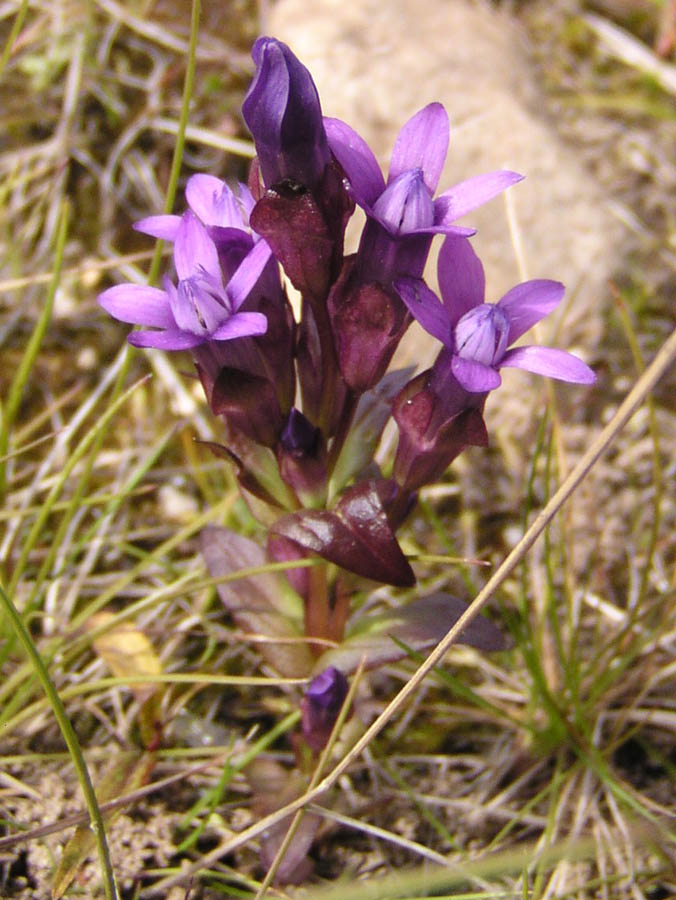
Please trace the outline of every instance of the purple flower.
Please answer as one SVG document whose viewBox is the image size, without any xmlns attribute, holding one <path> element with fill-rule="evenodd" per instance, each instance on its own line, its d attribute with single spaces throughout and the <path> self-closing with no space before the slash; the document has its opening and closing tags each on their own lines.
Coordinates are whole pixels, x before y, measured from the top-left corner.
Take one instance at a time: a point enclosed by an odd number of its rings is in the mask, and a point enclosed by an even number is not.
<svg viewBox="0 0 676 900">
<path fill-rule="evenodd" d="M 310 74 L 286 44 L 270 37 L 261 37 L 253 45 L 252 54 L 256 67 L 256 73 L 242 106 L 243 116 L 253 136 L 265 187 L 271 187 L 284 179 L 312 188 L 320 181 L 330 157 L 317 90 Z"/>
<path fill-rule="evenodd" d="M 157 331 L 136 331 L 129 335 L 128 340 L 133 346 L 177 350 L 191 349 L 212 341 L 219 342 L 266 333 L 268 320 L 260 312 L 241 312 L 240 307 L 258 282 L 271 259 L 271 251 L 265 241 L 254 239 L 246 225 L 246 217 L 254 201 L 247 190 L 240 185 L 239 198 L 220 180 L 208 175 L 195 175 L 187 182 L 186 195 L 191 209 L 181 216 L 171 215 L 149 217 L 136 224 L 137 230 L 174 243 L 174 262 L 178 280 L 177 287 L 166 276 L 163 282 L 164 290 L 135 284 L 118 285 L 103 292 L 98 301 L 108 313 L 121 321 L 161 329 Z"/>
<path fill-rule="evenodd" d="M 302 718 L 301 722 L 303 734 L 308 744 L 315 750 L 321 750 L 326 745 L 348 692 L 348 682 L 344 674 L 334 666 L 330 666 L 312 680 L 301 703 Z"/>
<path fill-rule="evenodd" d="M 467 236 L 474 233 L 474 229 L 453 225 L 456 220 L 491 199 L 507 187 L 522 179 L 521 175 L 508 171 L 499 171 L 467 179 L 433 199 L 447 154 L 449 138 L 449 124 L 445 108 L 440 103 L 431 103 L 413 116 L 402 128 L 395 142 L 386 184 L 375 156 L 361 137 L 349 126 L 340 120 L 328 118 L 324 120 L 331 149 L 345 171 L 355 200 L 365 211 L 369 219 L 363 237 L 360 252 L 368 259 L 383 260 L 385 271 L 416 276 L 422 275 L 431 237 L 437 233 Z M 406 255 L 405 265 L 388 263 L 382 259 L 398 250 Z M 388 237 L 391 244 L 392 239 L 409 239 L 407 248 L 388 247 Z M 375 222 L 380 228 L 373 229 Z"/>
<path fill-rule="evenodd" d="M 483 266 L 466 238 L 450 237 L 444 243 L 439 255 L 438 272 L 442 303 L 421 279 L 401 278 L 395 286 L 408 309 L 424 328 L 444 345 L 437 370 L 445 366 L 465 391 L 472 393 L 484 393 L 499 387 L 501 379 L 498 369 L 511 366 L 566 381 L 583 384 L 592 384 L 596 377 L 588 366 L 572 354 L 553 348 L 533 346 L 522 346 L 509 350 L 509 346 L 557 306 L 563 297 L 564 285 L 550 280 L 533 280 L 518 285 L 506 293 L 496 305 L 484 303 L 485 281 Z"/>
</svg>

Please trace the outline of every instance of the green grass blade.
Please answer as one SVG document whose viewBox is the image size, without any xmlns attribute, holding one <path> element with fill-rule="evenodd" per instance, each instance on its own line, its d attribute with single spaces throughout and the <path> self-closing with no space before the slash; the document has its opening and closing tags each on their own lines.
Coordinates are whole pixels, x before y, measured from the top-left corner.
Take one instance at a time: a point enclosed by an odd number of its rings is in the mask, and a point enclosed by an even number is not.
<svg viewBox="0 0 676 900">
<path fill-rule="evenodd" d="M 4 498 L 6 491 L 6 457 L 9 449 L 11 430 L 18 412 L 24 390 L 49 324 L 60 277 L 69 222 L 69 204 L 63 202 L 56 242 L 54 270 L 42 310 L 10 387 L 6 403 L 1 413 L 0 436 L 0 499 Z"/>
<path fill-rule="evenodd" d="M 78 740 L 62 702 L 37 649 L 16 608 L 4 591 L 0 587 L 0 601 L 5 613 L 11 622 L 17 637 L 22 645 L 46 694 L 67 746 L 79 781 L 90 818 L 90 824 L 95 837 L 102 873 L 106 900 L 120 900 L 118 894 L 106 839 L 104 823 L 89 773 Z"/>
</svg>

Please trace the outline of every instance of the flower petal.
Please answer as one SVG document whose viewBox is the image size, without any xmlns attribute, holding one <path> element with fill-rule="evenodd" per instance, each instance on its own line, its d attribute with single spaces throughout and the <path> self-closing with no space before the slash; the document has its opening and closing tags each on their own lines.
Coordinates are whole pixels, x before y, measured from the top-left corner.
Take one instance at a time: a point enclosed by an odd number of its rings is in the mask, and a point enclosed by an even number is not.
<svg viewBox="0 0 676 900">
<path fill-rule="evenodd" d="M 453 224 L 436 224 L 426 227 L 413 229 L 407 234 L 430 234 L 428 235 L 440 234 L 448 236 L 463 237 L 473 237 L 477 232 L 476 228 L 455 225 Z"/>
<path fill-rule="evenodd" d="M 186 185 L 185 195 L 191 209 L 205 225 L 210 226 L 229 227 L 242 229 L 244 225 L 241 208 L 235 196 L 226 183 L 222 180 L 208 174 L 199 173 L 190 177 Z"/>
<path fill-rule="evenodd" d="M 509 323 L 508 344 L 511 344 L 538 322 L 555 309 L 563 297 L 565 289 L 563 284 L 555 281 L 542 279 L 529 281 L 518 285 L 507 292 L 497 304 L 507 316 Z"/>
<path fill-rule="evenodd" d="M 227 285 L 226 292 L 231 304 L 232 309 L 236 312 L 254 287 L 270 258 L 272 253 L 271 249 L 265 240 L 261 239 L 253 247 L 239 265 Z"/>
<path fill-rule="evenodd" d="M 452 373 L 463 388 L 472 393 L 481 393 L 496 389 L 501 385 L 501 377 L 496 370 L 473 360 L 454 356 L 451 365 Z"/>
<path fill-rule="evenodd" d="M 338 119 L 324 117 L 324 123 L 330 148 L 342 167 L 351 185 L 353 196 L 360 205 L 372 206 L 385 188 L 385 182 L 376 158 L 366 143 L 349 125 Z"/>
<path fill-rule="evenodd" d="M 444 242 L 440 251 L 438 261 L 438 280 L 442 299 L 452 327 L 456 325 L 460 318 L 471 309 L 483 303 L 485 294 L 485 277 L 482 263 L 467 239 L 449 236 Z"/>
<path fill-rule="evenodd" d="M 396 236 L 409 234 L 433 225 L 434 209 L 432 198 L 422 178 L 422 172 L 419 168 L 406 171 L 390 182 L 375 203 L 372 210 L 373 215 L 388 231 Z"/>
<path fill-rule="evenodd" d="M 147 217 L 133 224 L 133 228 L 137 231 L 157 238 L 171 242 L 175 241 L 177 232 L 181 222 L 181 217 L 177 215 L 159 215 Z"/>
<path fill-rule="evenodd" d="M 161 331 L 137 331 L 130 334 L 127 339 L 129 343 L 136 347 L 143 348 L 152 348 L 173 351 L 190 349 L 204 342 L 205 337 L 176 329 Z"/>
<path fill-rule="evenodd" d="M 402 128 L 395 142 L 389 170 L 388 183 L 406 171 L 418 168 L 422 170 L 425 184 L 432 196 L 436 190 L 447 154 L 449 139 L 449 123 L 446 111 L 440 103 L 430 103 L 411 118 Z"/>
<path fill-rule="evenodd" d="M 447 311 L 434 292 L 430 290 L 422 279 L 402 278 L 395 282 L 393 286 L 411 313 L 425 330 L 440 341 L 446 346 L 450 346 L 452 342 L 452 330 Z"/>
<path fill-rule="evenodd" d="M 524 178 L 520 174 L 505 170 L 499 170 L 492 173 L 476 176 L 461 182 L 439 196 L 435 201 L 435 224 L 449 224 L 480 206 L 500 193 L 508 187 Z"/>
<path fill-rule="evenodd" d="M 569 382 L 583 384 L 593 384 L 596 380 L 595 374 L 582 360 L 571 354 L 561 350 L 553 348 L 536 346 L 526 346 L 512 349 L 507 352 L 499 363 L 500 367 L 507 366 L 517 367 L 530 372 Z"/>
<path fill-rule="evenodd" d="M 223 341 L 243 337 L 263 334 L 267 331 L 268 323 L 266 316 L 260 313 L 252 312 L 243 312 L 234 314 L 222 325 L 212 333 L 209 340 L 216 340 Z"/>
<path fill-rule="evenodd" d="M 99 304 L 114 318 L 127 323 L 168 328 L 175 328 L 175 323 L 172 315 L 168 298 L 165 292 L 156 288 L 134 284 L 121 284 L 110 288 L 101 293 L 98 298 Z"/>
<path fill-rule="evenodd" d="M 329 148 L 323 124 L 320 102 L 316 87 L 309 71 L 285 44 L 273 38 L 261 37 L 255 43 L 251 53 L 256 64 L 256 74 L 242 105 L 243 116 L 254 138 L 261 172 L 266 186 L 270 187 L 284 177 L 313 187 L 318 183 L 330 158 Z"/>
<path fill-rule="evenodd" d="M 244 213 L 245 219 L 247 223 L 256 201 L 247 185 L 241 183 L 236 184 L 238 200 Z"/>
<path fill-rule="evenodd" d="M 174 259 L 176 271 L 180 281 L 205 272 L 221 281 L 218 254 L 217 250 L 205 227 L 192 212 L 188 211 L 182 216 L 180 225 L 177 232 L 174 249 Z"/>
</svg>

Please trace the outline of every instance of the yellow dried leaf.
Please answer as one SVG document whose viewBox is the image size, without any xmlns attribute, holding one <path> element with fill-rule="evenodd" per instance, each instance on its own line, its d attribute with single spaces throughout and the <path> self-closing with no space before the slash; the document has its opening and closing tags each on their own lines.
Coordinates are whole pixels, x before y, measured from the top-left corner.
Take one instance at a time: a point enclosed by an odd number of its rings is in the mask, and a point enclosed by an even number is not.
<svg viewBox="0 0 676 900">
<path fill-rule="evenodd" d="M 157 675 L 163 673 L 160 660 L 147 636 L 132 623 L 123 622 L 94 638 L 93 643 L 94 650 L 107 664 L 113 675 L 122 679 L 132 676 Z M 139 702 L 144 702 L 157 688 L 157 684 L 147 683 L 130 684 L 130 689 Z M 115 618 L 112 613 L 102 612 L 92 616 L 88 624 L 89 630 L 99 629 Z"/>
</svg>

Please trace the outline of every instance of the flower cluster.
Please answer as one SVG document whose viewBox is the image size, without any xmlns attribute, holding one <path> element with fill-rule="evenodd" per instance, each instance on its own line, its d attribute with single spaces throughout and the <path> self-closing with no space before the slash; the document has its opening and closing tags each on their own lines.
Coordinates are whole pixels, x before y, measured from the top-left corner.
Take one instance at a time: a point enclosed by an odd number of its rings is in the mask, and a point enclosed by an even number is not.
<svg viewBox="0 0 676 900">
<path fill-rule="evenodd" d="M 534 280 L 517 285 L 494 304 L 485 302 L 484 270 L 470 240 L 475 231 L 456 222 L 522 178 L 510 170 L 477 175 L 436 195 L 448 148 L 450 123 L 442 105 L 431 102 L 405 123 L 394 144 L 387 180 L 365 141 L 346 122 L 324 117 L 311 75 L 286 45 L 265 36 L 252 48 L 257 71 L 242 108 L 258 153 L 247 185 L 230 186 L 209 174 L 193 175 L 186 184 L 187 210 L 181 215 L 152 216 L 136 224 L 138 231 L 173 243 L 174 280 L 165 276 L 161 289 L 125 283 L 106 290 L 98 300 L 114 318 L 144 327 L 128 336 L 134 346 L 191 352 L 212 413 L 223 420 L 224 439 L 213 449 L 234 464 L 243 496 L 268 534 L 265 549 L 225 529 L 208 529 L 203 552 L 214 575 L 239 566 L 317 557 L 330 565 L 289 568 L 285 590 L 270 576 L 254 576 L 220 593 L 242 630 L 266 632 L 265 657 L 280 673 L 312 678 L 303 706 L 303 733 L 308 746 L 318 751 L 325 743 L 347 691 L 345 678 L 364 657 L 370 666 L 402 656 L 401 644 L 422 648 L 436 642 L 463 611 L 461 602 L 445 595 L 418 598 L 391 616 L 350 632 L 350 598 L 364 579 L 410 588 L 416 578 L 396 539 L 396 531 L 413 506 L 418 488 L 438 478 L 464 447 L 488 443 L 483 411 L 488 394 L 501 385 L 501 368 L 510 366 L 580 384 L 592 384 L 595 376 L 583 362 L 562 350 L 512 344 L 561 302 L 565 288 L 556 281 Z M 413 318 L 440 343 L 438 358 L 427 372 L 387 371 L 393 354 Z M 391 416 L 400 431 L 392 477 L 383 477 L 373 461 L 380 434 Z M 344 255 L 343 233 L 357 203 L 367 218 L 356 254 Z M 434 235 L 443 238 L 438 264 L 439 299 L 422 278 Z M 489 650 L 500 646 L 500 635 L 489 621 L 480 621 L 464 640 Z M 281 277 L 281 270 L 301 296 L 300 313 L 294 318 Z M 290 636 L 306 638 L 290 651 Z"/>
</svg>

